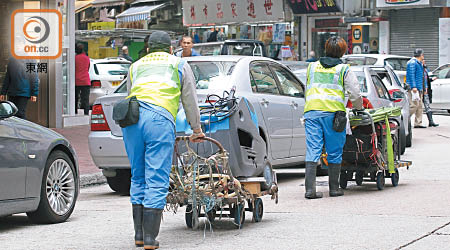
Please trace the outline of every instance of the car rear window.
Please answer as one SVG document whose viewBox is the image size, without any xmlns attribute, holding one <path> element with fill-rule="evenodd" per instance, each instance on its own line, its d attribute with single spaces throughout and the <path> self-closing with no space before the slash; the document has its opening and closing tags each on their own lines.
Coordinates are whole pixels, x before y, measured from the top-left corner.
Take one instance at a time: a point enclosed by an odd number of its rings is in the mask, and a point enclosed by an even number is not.
<svg viewBox="0 0 450 250">
<path fill-rule="evenodd" d="M 97 75 L 126 75 L 131 64 L 127 63 L 97 63 L 95 64 L 94 65 L 94 70 Z"/>
<path fill-rule="evenodd" d="M 227 55 L 235 55 L 254 56 L 263 56 L 262 46 L 258 44 L 248 43 L 233 43 L 231 44 L 226 44 Z"/>
<path fill-rule="evenodd" d="M 221 55 L 221 44 L 215 44 L 211 45 L 211 44 L 209 45 L 198 45 L 193 47 L 195 50 L 203 56 Z"/>
<path fill-rule="evenodd" d="M 374 65 L 375 64 L 377 60 L 376 58 L 368 57 L 347 57 L 343 59 L 343 61 L 351 66 L 372 65 Z"/>
<path fill-rule="evenodd" d="M 236 64 L 235 62 L 225 61 L 190 61 L 189 64 L 194 74 L 196 83 L 196 89 L 229 89 L 232 87 L 232 83 L 230 81 L 230 76 Z"/>
<path fill-rule="evenodd" d="M 359 83 L 360 87 L 360 91 L 363 93 L 368 93 L 368 89 L 365 75 L 363 71 L 354 71 L 355 74 Z"/>
</svg>

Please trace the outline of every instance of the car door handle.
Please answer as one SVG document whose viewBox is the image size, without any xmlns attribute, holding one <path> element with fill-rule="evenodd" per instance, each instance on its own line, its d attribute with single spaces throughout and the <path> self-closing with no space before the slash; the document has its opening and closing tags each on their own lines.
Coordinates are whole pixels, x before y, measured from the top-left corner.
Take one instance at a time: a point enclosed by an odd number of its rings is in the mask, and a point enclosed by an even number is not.
<svg viewBox="0 0 450 250">
<path fill-rule="evenodd" d="M 293 102 L 290 104 L 291 107 L 298 108 L 299 105 L 297 104 L 299 103 Z"/>
<path fill-rule="evenodd" d="M 263 99 L 259 102 L 263 105 L 268 105 L 269 103 L 270 102 L 265 99 Z"/>
</svg>

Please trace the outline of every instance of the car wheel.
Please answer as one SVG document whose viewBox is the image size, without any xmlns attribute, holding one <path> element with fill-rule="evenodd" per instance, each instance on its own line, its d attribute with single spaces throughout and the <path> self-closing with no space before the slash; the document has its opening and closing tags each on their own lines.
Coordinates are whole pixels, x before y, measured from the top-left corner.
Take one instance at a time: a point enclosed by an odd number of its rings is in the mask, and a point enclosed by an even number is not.
<svg viewBox="0 0 450 250">
<path fill-rule="evenodd" d="M 406 141 L 405 146 L 407 147 L 411 147 L 412 145 L 412 131 L 411 120 L 409 119 L 408 125 L 408 129 L 409 133 L 406 137 Z"/>
<path fill-rule="evenodd" d="M 406 147 L 406 143 L 407 139 L 406 137 L 404 124 L 403 121 L 399 127 L 399 149 L 400 155 L 403 155 L 405 153 Z"/>
<path fill-rule="evenodd" d="M 108 185 L 112 190 L 121 194 L 124 194 L 129 195 L 130 191 L 131 179 L 131 171 L 126 169 L 120 169 L 116 170 L 116 176 L 112 177 L 106 177 Z"/>
<path fill-rule="evenodd" d="M 38 209 L 36 211 L 27 213 L 29 219 L 35 223 L 58 223 L 66 221 L 72 213 L 74 209 L 79 190 L 79 180 L 74 167 L 73 163 L 69 158 L 67 154 L 61 151 L 54 151 L 48 157 L 44 171 L 41 187 L 40 198 Z"/>
<path fill-rule="evenodd" d="M 450 113 L 450 109 L 448 109 L 447 112 Z"/>
</svg>

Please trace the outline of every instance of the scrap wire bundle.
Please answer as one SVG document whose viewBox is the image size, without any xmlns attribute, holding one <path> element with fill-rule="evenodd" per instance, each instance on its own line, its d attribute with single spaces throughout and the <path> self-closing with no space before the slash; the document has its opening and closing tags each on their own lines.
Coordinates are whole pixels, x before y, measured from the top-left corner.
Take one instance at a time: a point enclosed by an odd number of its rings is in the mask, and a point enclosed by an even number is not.
<svg viewBox="0 0 450 250">
<path fill-rule="evenodd" d="M 179 204 L 183 205 L 192 204 L 194 209 L 201 206 L 203 207 L 205 212 L 209 212 L 216 207 L 222 207 L 222 203 L 224 199 L 233 198 L 238 204 L 248 199 L 253 199 L 252 195 L 242 187 L 240 182 L 234 178 L 228 164 L 228 154 L 220 144 L 216 140 L 207 137 L 204 139 L 217 145 L 219 151 L 208 157 L 201 157 L 190 147 L 188 137 L 177 137 L 175 148 L 178 164 L 173 165 L 170 176 L 171 184 L 171 190 L 167 198 L 167 209 L 176 212 Z M 178 141 L 185 141 L 186 152 L 180 155 L 178 151 Z"/>
</svg>

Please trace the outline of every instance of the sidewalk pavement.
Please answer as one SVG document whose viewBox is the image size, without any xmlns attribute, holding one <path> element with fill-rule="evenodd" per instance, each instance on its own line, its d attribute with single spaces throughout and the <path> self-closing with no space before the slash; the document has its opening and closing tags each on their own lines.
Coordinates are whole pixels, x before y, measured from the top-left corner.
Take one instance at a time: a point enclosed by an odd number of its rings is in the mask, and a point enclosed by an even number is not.
<svg viewBox="0 0 450 250">
<path fill-rule="evenodd" d="M 56 128 L 51 129 L 59 133 L 67 139 L 75 150 L 77 154 L 78 158 L 79 169 L 80 175 L 80 183 L 81 187 L 96 184 L 102 184 L 106 182 L 105 178 L 102 174 L 101 170 L 97 168 L 92 159 L 89 150 L 88 141 L 88 137 L 90 130 L 90 125 L 83 125 L 79 126 L 68 127 L 60 129 Z"/>
</svg>

